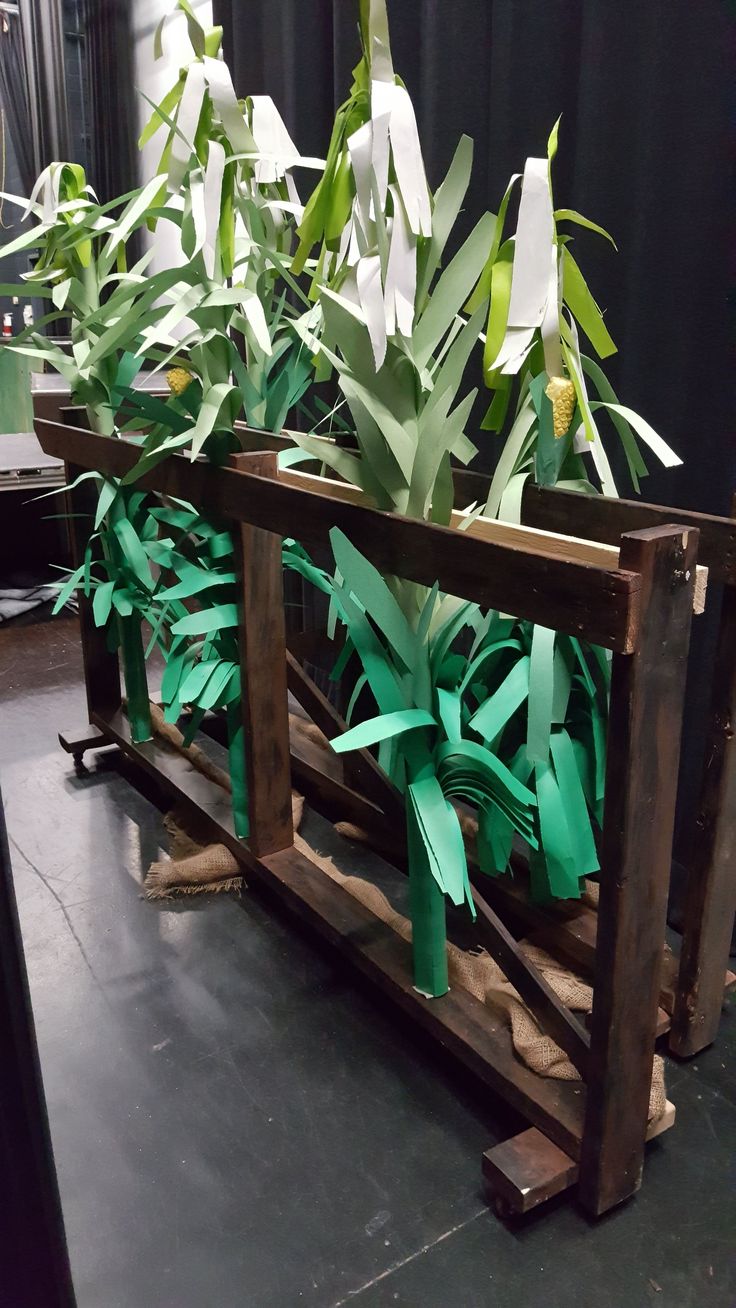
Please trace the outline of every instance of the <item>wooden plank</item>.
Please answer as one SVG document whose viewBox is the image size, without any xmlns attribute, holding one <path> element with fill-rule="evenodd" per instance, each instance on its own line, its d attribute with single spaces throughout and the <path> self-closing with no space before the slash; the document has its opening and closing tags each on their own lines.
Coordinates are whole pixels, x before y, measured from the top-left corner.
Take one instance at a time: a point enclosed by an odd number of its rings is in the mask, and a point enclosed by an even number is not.
<svg viewBox="0 0 736 1308">
<path fill-rule="evenodd" d="M 548 556 L 586 563 L 605 568 L 617 568 L 619 564 L 619 541 L 615 545 L 603 544 L 571 535 L 479 516 L 466 527 L 461 527 L 467 514 L 458 510 L 452 510 L 450 527 L 472 537 L 515 547 L 529 548 Z M 374 500 L 359 488 L 336 479 L 321 477 L 294 468 L 280 471 L 280 480 L 297 488 L 313 489 L 334 499 L 343 499 L 355 504 L 374 505 Z M 705 607 L 708 569 L 698 564 L 696 571 L 693 610 L 696 614 L 702 613 Z"/>
<path fill-rule="evenodd" d="M 234 469 L 221 469 L 174 454 L 139 480 L 138 487 L 186 499 L 204 510 L 218 512 L 273 532 L 287 534 L 298 524 L 300 542 L 308 546 L 329 544 L 329 528 L 337 525 L 384 574 L 400 576 L 431 587 L 437 580 L 442 590 L 623 652 L 634 650 L 639 616 L 639 578 L 635 573 L 545 556 L 537 552 L 469 537 L 464 533 L 345 502 Z M 124 476 L 135 464 L 139 451 L 128 443 L 40 421 L 37 426 L 39 440 L 47 453 L 65 452 L 84 467 L 94 467 L 111 476 Z"/>
<path fill-rule="evenodd" d="M 571 1011 L 565 1007 L 539 971 L 521 951 L 515 939 L 475 887 L 470 888 L 478 915 L 477 923 L 483 944 L 536 1018 L 544 1032 L 552 1037 L 565 1052 L 585 1080 L 590 1046 L 589 1034 Z"/>
<path fill-rule="evenodd" d="M 581 1159 L 580 1192 L 583 1205 L 598 1215 L 634 1193 L 640 1186 L 656 1030 L 661 961 L 665 930 L 681 730 L 698 531 L 673 527 L 658 527 L 623 537 L 622 558 L 643 577 L 643 605 L 639 647 L 633 656 L 613 658 L 594 991 L 585 1134 Z"/>
<path fill-rule="evenodd" d="M 669 1048 L 679 1056 L 693 1056 L 714 1040 L 719 1026 L 736 904 L 736 672 L 736 586 L 727 586 L 724 590 L 714 668 L 711 681 L 711 707 L 698 812 L 694 830 L 686 884 L 680 964 Z"/>
<path fill-rule="evenodd" d="M 579 1170 L 577 1162 L 550 1140 L 535 1127 L 531 1127 L 512 1138 L 502 1142 L 484 1153 L 482 1159 L 483 1178 L 491 1191 L 496 1213 L 500 1217 L 525 1214 L 544 1202 L 574 1185 L 578 1180 Z"/>
<path fill-rule="evenodd" d="M 239 546 L 235 551 L 241 586 L 239 633 L 241 699 L 245 740 L 248 791 L 249 845 L 255 855 L 269 854 L 293 845 L 293 838 L 286 655 L 283 593 L 282 537 L 242 521 L 233 535 Z M 265 479 L 277 476 L 277 455 L 273 452 L 235 454 L 230 458 L 236 469 L 246 469 Z"/>
<path fill-rule="evenodd" d="M 87 703 L 91 722 L 93 712 L 113 714 L 121 704 L 121 684 L 118 654 L 108 648 L 106 628 L 97 627 L 94 619 L 91 600 L 80 589 L 77 593 L 79 626 Z M 98 493 L 94 482 L 87 480 L 66 493 L 69 531 L 73 569 L 83 563 L 96 512 Z M 70 486 L 87 468 L 68 461 L 66 465 L 66 483 Z M 60 432 L 67 430 L 62 426 L 57 425 Z"/>
<path fill-rule="evenodd" d="M 500 1143 L 484 1153 L 482 1159 L 483 1177 L 490 1190 L 495 1213 L 502 1218 L 528 1213 L 551 1198 L 575 1185 L 579 1176 L 579 1167 L 575 1160 L 562 1150 L 535 1127 L 530 1127 L 516 1136 Z M 661 1117 L 647 1127 L 647 1141 L 654 1139 L 673 1126 L 675 1121 L 675 1107 L 669 1100 Z"/>
<path fill-rule="evenodd" d="M 249 878 L 275 893 L 294 913 L 338 949 L 392 1001 L 435 1040 L 441 1051 L 447 1051 L 572 1156 L 579 1157 L 584 1117 L 585 1089 L 581 1083 L 542 1078 L 524 1066 L 515 1055 L 506 1021 L 458 986 L 440 999 L 426 1000 L 412 986 L 411 946 L 294 847 L 259 858 L 234 834 L 228 794 L 193 768 L 187 759 L 153 740 L 136 746 L 131 742 L 127 719 L 119 712 L 108 721 L 100 718 L 95 722 L 121 749 L 211 831 L 213 841 L 223 843 L 231 850 Z"/>
<path fill-rule="evenodd" d="M 577 532 L 588 538 L 617 546 L 623 533 L 674 523 L 700 530 L 698 561 L 708 568 L 711 582 L 736 583 L 736 522 L 733 518 L 706 514 L 673 507 L 584 494 L 579 492 L 539 487 L 527 480 L 522 497 L 522 520 L 527 524 L 550 531 L 564 530 L 574 521 Z"/>
</svg>

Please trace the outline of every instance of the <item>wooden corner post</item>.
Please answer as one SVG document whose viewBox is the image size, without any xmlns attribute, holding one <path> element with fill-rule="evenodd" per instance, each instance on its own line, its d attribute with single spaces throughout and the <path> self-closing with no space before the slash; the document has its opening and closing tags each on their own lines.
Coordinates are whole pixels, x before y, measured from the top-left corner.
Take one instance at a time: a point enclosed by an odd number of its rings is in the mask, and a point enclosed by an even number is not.
<svg viewBox="0 0 736 1308">
<path fill-rule="evenodd" d="M 241 662 L 242 710 L 245 742 L 249 827 L 249 848 L 258 858 L 293 846 L 290 754 L 281 535 L 240 521 L 233 526 L 241 577 L 241 608 L 239 630 Z M 230 465 L 237 470 L 273 478 L 277 476 L 277 455 L 271 451 L 231 455 Z"/>
<path fill-rule="evenodd" d="M 736 583 L 729 581 L 724 587 L 713 673 L 710 714 L 698 811 L 688 866 L 679 975 L 670 1039 L 670 1050 L 682 1057 L 694 1056 L 714 1040 L 719 1026 L 736 904 L 736 714 Z M 730 517 L 736 518 L 736 494 L 733 495 Z"/>
<path fill-rule="evenodd" d="M 122 702 L 120 672 L 118 653 L 109 649 L 107 641 L 107 627 L 97 627 L 93 614 L 92 600 L 78 590 L 78 612 L 85 686 L 90 723 L 95 713 L 108 718 L 118 711 Z M 72 563 L 75 568 L 82 565 L 97 507 L 97 491 L 92 480 L 86 480 L 66 492 Z M 67 485 L 71 487 L 78 477 L 87 470 L 68 461 L 65 466 Z"/>
<path fill-rule="evenodd" d="M 640 1187 L 649 1105 L 674 822 L 682 718 L 697 552 L 698 530 L 661 525 L 622 536 L 619 566 L 641 574 L 639 625 L 635 650 L 630 655 L 614 654 L 609 718 L 601 880 L 585 1126 L 580 1159 L 580 1200 L 596 1216 L 633 1194 Z"/>
</svg>

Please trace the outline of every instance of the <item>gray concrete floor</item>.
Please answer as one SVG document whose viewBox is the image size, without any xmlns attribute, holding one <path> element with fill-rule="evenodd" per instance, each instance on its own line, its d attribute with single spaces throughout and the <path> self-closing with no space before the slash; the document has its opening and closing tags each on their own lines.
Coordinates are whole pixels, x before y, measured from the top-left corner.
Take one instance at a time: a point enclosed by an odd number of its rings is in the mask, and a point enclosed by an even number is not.
<svg viewBox="0 0 736 1308">
<path fill-rule="evenodd" d="M 588 1222 L 568 1198 L 510 1229 L 499 1223 L 486 1207 L 480 1184 L 480 1153 L 518 1125 L 489 1093 L 461 1076 L 380 1005 L 343 965 L 256 891 L 156 907 L 141 899 L 141 877 L 162 846 L 161 814 L 114 751 L 92 757 L 88 774 L 78 778 L 56 743 L 56 730 L 84 721 L 81 670 L 73 620 L 0 629 L 0 770 L 44 1077 L 79 1308 L 370 1308 L 393 1305 L 415 1308 L 734 1308 L 735 1300 L 736 1023 L 727 1012 L 717 1045 L 689 1065 L 667 1064 L 668 1092 L 678 1108 L 678 1125 L 650 1147 L 641 1195 L 597 1224 Z"/>
</svg>

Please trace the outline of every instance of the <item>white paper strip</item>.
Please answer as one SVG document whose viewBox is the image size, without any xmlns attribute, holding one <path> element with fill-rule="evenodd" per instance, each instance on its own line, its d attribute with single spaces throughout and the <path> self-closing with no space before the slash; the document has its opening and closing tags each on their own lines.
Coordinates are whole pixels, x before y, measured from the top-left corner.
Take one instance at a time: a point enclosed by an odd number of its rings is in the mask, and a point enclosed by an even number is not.
<svg viewBox="0 0 736 1308">
<path fill-rule="evenodd" d="M 370 0 L 369 11 L 369 34 L 371 63 L 373 77 L 379 80 L 393 82 L 394 76 L 390 50 L 390 44 L 386 0 Z"/>
<path fill-rule="evenodd" d="M 219 230 L 222 191 L 225 163 L 225 151 L 221 144 L 214 140 L 210 140 L 207 164 L 204 181 L 205 232 L 203 247 L 203 256 L 207 277 L 213 279 L 215 272 L 215 259 Z"/>
<path fill-rule="evenodd" d="M 392 89 L 392 102 L 389 126 L 389 133 L 393 154 L 396 177 L 403 199 L 411 231 L 424 236 L 431 237 L 431 203 L 422 156 L 414 110 L 410 97 L 404 88 L 396 85 Z"/>
<path fill-rule="evenodd" d="M 171 191 L 178 191 L 185 175 L 194 147 L 194 139 L 201 112 L 205 89 L 205 80 L 203 64 L 199 62 L 193 62 L 188 69 L 176 120 L 178 131 L 173 133 L 168 174 L 168 184 Z"/>
<path fill-rule="evenodd" d="M 371 179 L 372 163 L 372 125 L 367 121 L 348 138 L 347 143 L 355 184 L 355 208 L 362 229 L 367 238 L 370 230 Z"/>
<path fill-rule="evenodd" d="M 391 231 L 389 255 L 386 274 L 384 297 L 386 330 L 389 337 L 397 330 L 406 337 L 410 336 L 413 328 L 417 279 L 416 256 L 416 238 L 409 229 L 397 186 L 391 186 L 390 190 L 393 201 L 394 214 Z"/>
<path fill-rule="evenodd" d="M 257 149 L 254 139 L 236 96 L 228 68 L 223 61 L 206 56 L 201 64 L 213 102 L 222 122 L 234 152 L 253 152 Z"/>
<path fill-rule="evenodd" d="M 262 158 L 256 163 L 255 172 L 256 182 L 260 184 L 273 182 L 282 177 L 287 167 L 298 158 L 298 152 L 274 103 L 270 96 L 251 96 L 253 134 L 259 151 L 270 158 Z"/>
<path fill-rule="evenodd" d="M 537 327 L 541 325 L 547 303 L 550 280 L 550 251 L 554 249 L 554 223 L 549 186 L 547 159 L 528 158 L 525 165 L 516 234 L 515 251 L 508 321 L 509 327 Z"/>
<path fill-rule="evenodd" d="M 358 262 L 356 271 L 358 292 L 361 306 L 370 337 L 376 370 L 382 365 L 386 352 L 386 325 L 383 292 L 381 282 L 381 264 L 379 255 L 365 256 Z"/>
<path fill-rule="evenodd" d="M 372 157 L 373 170 L 375 175 L 380 206 L 385 207 L 389 170 L 389 128 L 394 84 L 374 79 L 371 84 Z"/>
</svg>

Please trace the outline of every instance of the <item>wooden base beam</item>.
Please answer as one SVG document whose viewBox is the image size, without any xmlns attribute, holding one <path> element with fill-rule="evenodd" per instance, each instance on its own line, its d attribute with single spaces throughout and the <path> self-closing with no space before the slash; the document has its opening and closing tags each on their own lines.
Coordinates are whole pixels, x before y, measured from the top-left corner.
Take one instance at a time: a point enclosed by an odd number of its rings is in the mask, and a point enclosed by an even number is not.
<svg viewBox="0 0 736 1308">
<path fill-rule="evenodd" d="M 495 1213 L 502 1221 L 529 1213 L 541 1204 L 576 1185 L 579 1178 L 579 1165 L 573 1158 L 535 1127 L 530 1127 L 516 1136 L 500 1143 L 482 1155 L 482 1174 Z M 675 1124 L 676 1110 L 674 1104 L 667 1100 L 663 1115 L 648 1127 L 647 1142 L 653 1140 Z"/>
</svg>

